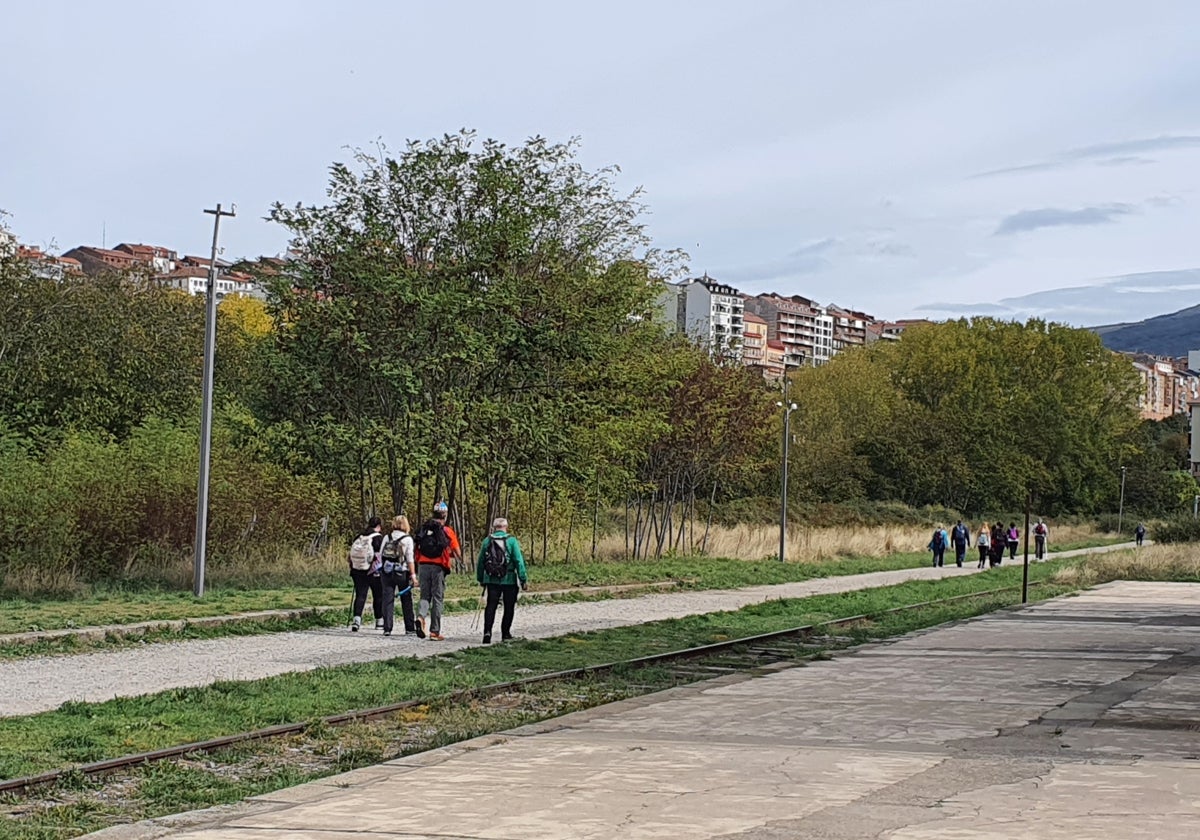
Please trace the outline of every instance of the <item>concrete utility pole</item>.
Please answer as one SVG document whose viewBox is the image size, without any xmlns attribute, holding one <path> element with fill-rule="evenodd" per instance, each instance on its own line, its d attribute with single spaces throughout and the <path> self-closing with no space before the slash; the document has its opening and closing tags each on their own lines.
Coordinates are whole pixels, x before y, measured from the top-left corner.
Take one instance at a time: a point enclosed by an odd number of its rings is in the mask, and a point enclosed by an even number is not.
<svg viewBox="0 0 1200 840">
<path fill-rule="evenodd" d="M 1028 580 L 1029 570 L 1029 530 L 1030 526 L 1031 492 L 1027 492 L 1024 516 L 1024 556 L 1021 599 L 1022 604 L 1027 603 Z"/>
<path fill-rule="evenodd" d="M 216 326 L 216 285 L 219 224 L 222 216 L 234 217 L 236 212 L 236 205 L 232 205 L 228 211 L 222 209 L 222 205 L 218 203 L 215 210 L 205 209 L 204 213 L 214 215 L 214 223 L 211 260 L 206 286 L 206 318 L 202 402 L 202 416 L 197 514 L 194 547 L 194 596 L 201 598 L 204 594 L 211 432 Z"/>
<path fill-rule="evenodd" d="M 784 562 L 786 558 L 787 499 L 788 487 L 788 468 L 790 436 L 790 413 L 798 407 L 796 403 L 777 402 L 777 407 L 784 409 L 783 437 L 781 477 L 781 502 L 780 517 L 779 558 L 780 562 Z"/>
</svg>

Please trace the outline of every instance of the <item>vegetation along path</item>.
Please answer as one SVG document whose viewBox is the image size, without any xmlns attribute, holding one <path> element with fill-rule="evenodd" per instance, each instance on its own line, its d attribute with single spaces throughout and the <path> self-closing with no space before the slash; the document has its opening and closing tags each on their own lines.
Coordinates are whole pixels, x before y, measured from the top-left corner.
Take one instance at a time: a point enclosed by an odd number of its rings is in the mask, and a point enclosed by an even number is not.
<svg viewBox="0 0 1200 840">
<path fill-rule="evenodd" d="M 118 696 L 135 696 L 179 687 L 205 685 L 220 681 L 247 680 L 341 664 L 387 659 L 399 656 L 428 656 L 479 644 L 481 635 L 474 613 L 456 613 L 442 617 L 446 642 L 425 641 L 399 634 L 388 638 L 370 628 L 352 634 L 343 628 L 172 642 L 114 651 L 0 662 L 0 717 L 24 715 L 53 709 L 68 701 L 103 701 Z M 943 568 L 922 567 L 740 589 L 658 594 L 620 600 L 519 606 L 515 630 L 526 638 L 540 638 L 733 609 L 769 600 L 850 591 L 900 583 L 976 573 L 973 562 L 961 570 L 952 564 Z M 1054 554 L 1058 558 L 1130 548 L 1132 544 L 1120 544 Z"/>
</svg>

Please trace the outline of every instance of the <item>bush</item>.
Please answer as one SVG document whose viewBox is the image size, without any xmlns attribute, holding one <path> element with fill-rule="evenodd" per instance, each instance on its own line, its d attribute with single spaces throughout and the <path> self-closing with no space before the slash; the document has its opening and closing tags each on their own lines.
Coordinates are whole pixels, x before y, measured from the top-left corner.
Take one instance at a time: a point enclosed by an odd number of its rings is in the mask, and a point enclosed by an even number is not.
<svg viewBox="0 0 1200 840">
<path fill-rule="evenodd" d="M 194 534 L 198 476 L 198 434 L 193 430 L 152 418 L 134 429 L 127 440 L 118 443 L 98 433 L 72 433 L 40 455 L 23 439 L 0 430 L 0 578 L 7 587 L 19 584 L 23 591 L 63 590 L 75 582 L 154 577 L 156 572 L 190 555 Z M 330 507 L 328 490 L 309 478 L 297 477 L 234 448 L 226 434 L 214 432 L 210 479 L 208 547 L 210 567 L 216 570 L 245 556 L 298 548 Z"/>
<path fill-rule="evenodd" d="M 1148 537 L 1159 543 L 1179 543 L 1200 541 L 1200 520 L 1187 516 L 1179 516 L 1151 523 L 1148 527 Z"/>
</svg>

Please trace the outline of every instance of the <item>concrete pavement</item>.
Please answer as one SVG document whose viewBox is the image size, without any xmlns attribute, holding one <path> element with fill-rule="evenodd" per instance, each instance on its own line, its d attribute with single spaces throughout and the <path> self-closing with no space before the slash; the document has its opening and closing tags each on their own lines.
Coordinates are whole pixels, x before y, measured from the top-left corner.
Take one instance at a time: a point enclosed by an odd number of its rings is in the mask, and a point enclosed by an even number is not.
<svg viewBox="0 0 1200 840">
<path fill-rule="evenodd" d="M 825 661 L 755 677 L 730 677 L 643 697 L 280 791 L 247 803 L 100 832 L 95 838 L 135 838 L 345 840 L 368 837 L 521 840 L 670 838 L 964 840 L 991 838 L 1194 838 L 1200 836 L 1200 584 L 1115 583 L 1084 593 L 870 645 Z"/>
</svg>

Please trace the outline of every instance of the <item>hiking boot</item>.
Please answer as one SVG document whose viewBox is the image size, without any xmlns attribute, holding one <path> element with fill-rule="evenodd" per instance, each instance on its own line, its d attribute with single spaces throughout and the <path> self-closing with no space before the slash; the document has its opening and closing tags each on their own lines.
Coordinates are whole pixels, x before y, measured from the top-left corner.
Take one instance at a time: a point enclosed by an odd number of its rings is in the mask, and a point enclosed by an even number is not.
<svg viewBox="0 0 1200 840">
<path fill-rule="evenodd" d="M 375 629 L 379 630 L 383 629 L 384 624 L 382 619 L 377 619 L 375 623 Z"/>
<path fill-rule="evenodd" d="M 351 627 L 351 631 L 356 633 L 360 629 L 361 623 L 361 617 L 356 615 L 353 619 Z"/>
<path fill-rule="evenodd" d="M 415 621 L 415 632 L 418 637 L 423 639 L 426 636 L 424 628 L 424 620 L 418 617 Z"/>
<path fill-rule="evenodd" d="M 385 630 L 382 635 L 385 637 L 389 637 L 393 634 L 391 633 L 393 632 Z"/>
<path fill-rule="evenodd" d="M 482 644 L 487 645 L 491 643 L 491 634 L 485 634 L 482 639 Z"/>
<path fill-rule="evenodd" d="M 446 640 L 444 636 L 437 632 L 430 632 L 428 636 L 429 639 L 435 641 L 441 641 Z"/>
</svg>

